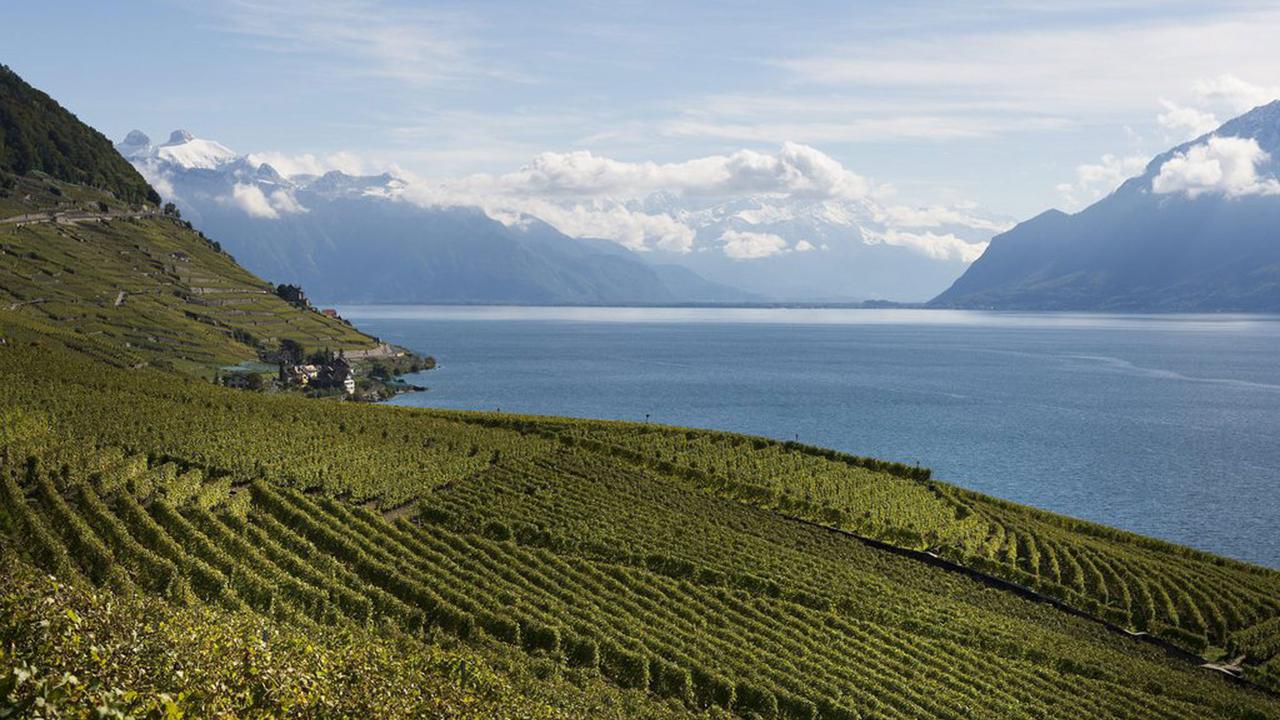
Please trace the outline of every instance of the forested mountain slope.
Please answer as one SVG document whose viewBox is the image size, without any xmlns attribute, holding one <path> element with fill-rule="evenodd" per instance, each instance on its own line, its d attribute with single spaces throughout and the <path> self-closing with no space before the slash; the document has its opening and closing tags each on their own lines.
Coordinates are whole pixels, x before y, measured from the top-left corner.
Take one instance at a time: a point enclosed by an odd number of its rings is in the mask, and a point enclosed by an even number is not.
<svg viewBox="0 0 1280 720">
<path fill-rule="evenodd" d="M 85 185 L 112 193 L 118 199 L 126 202 L 159 204 L 159 196 L 130 164 L 118 154 L 105 136 L 80 121 L 46 94 L 32 87 L 6 66 L 0 64 L 0 172 L 22 175 L 33 172 L 42 172 L 60 180 Z"/>
</svg>

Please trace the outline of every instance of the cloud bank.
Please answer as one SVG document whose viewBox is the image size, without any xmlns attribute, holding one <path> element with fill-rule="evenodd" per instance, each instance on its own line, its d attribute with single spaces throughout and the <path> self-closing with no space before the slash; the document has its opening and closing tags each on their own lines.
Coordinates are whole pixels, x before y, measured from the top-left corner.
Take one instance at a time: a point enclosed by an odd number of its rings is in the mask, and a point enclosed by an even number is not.
<svg viewBox="0 0 1280 720">
<path fill-rule="evenodd" d="M 697 247 L 698 225 L 689 208 L 753 198 L 765 203 L 763 208 L 743 210 L 735 216 L 750 224 L 794 219 L 787 208 L 794 203 L 823 203 L 826 217 L 840 222 L 856 216 L 895 230 L 960 226 L 991 234 L 1008 228 L 1008 224 L 982 217 L 971 204 L 948 207 L 912 207 L 882 203 L 893 191 L 888 185 L 878 185 L 814 147 L 785 141 L 773 153 L 746 149 L 671 163 L 621 161 L 585 151 L 541 153 L 517 171 L 498 174 L 477 174 L 439 184 L 413 183 L 404 195 L 420 205 L 476 205 L 503 222 L 514 223 L 528 216 L 538 217 L 569 235 L 613 240 L 635 251 L 693 252 Z M 791 242 L 775 234 L 735 228 L 714 237 L 714 248 L 733 260 L 759 260 L 791 252 L 802 253 L 821 249 L 808 239 Z M 914 241 L 886 242 L 908 248 L 932 259 L 976 258 L 984 245 L 967 242 L 949 234 L 931 234 Z M 886 241 L 865 239 L 870 245 Z"/>
<path fill-rule="evenodd" d="M 1257 169 L 1259 165 L 1268 161 L 1269 156 L 1253 138 L 1222 137 L 1214 136 L 1182 153 L 1176 154 L 1162 165 L 1158 174 L 1153 180 L 1152 191 L 1159 194 L 1182 193 L 1191 198 L 1206 194 L 1218 194 L 1231 197 L 1280 194 L 1280 181 L 1259 176 Z"/>
<path fill-rule="evenodd" d="M 281 215 L 306 212 L 306 208 L 302 207 L 290 193 L 284 190 L 275 190 L 268 195 L 256 185 L 241 183 L 235 183 L 230 195 L 220 200 L 240 209 L 250 216 L 263 219 L 278 219 Z"/>
</svg>

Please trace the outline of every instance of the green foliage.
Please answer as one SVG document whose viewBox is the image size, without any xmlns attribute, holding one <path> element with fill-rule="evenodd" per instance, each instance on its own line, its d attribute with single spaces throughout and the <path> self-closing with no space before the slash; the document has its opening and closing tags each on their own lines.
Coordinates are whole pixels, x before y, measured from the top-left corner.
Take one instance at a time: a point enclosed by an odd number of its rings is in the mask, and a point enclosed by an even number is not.
<svg viewBox="0 0 1280 720">
<path fill-rule="evenodd" d="M 0 708 L 7 717 L 102 717 L 157 718 L 206 717 L 341 717 L 495 719 L 545 719 L 576 716 L 525 696 L 520 688 L 472 651 L 441 649 L 348 627 L 320 633 L 264 620 L 261 616 L 202 607 L 182 609 L 148 599 L 92 591 L 39 577 L 7 555 L 0 564 Z"/>
<path fill-rule="evenodd" d="M 262 352 L 275 350 L 282 340 L 347 349 L 372 348 L 374 340 L 339 321 L 308 309 L 300 309 L 277 297 L 266 284 L 209 244 L 202 236 L 164 217 L 150 216 L 104 223 L 0 225 L 0 307 L 14 306 L 33 320 L 50 322 L 134 356 L 128 365 L 146 362 L 209 378 L 221 366 L 257 360 Z M 21 214 L 29 209 L 0 207 L 0 214 Z"/>
<path fill-rule="evenodd" d="M 20 325 L 0 325 L 12 341 L 0 346 L 0 407 L 48 420 L 36 439 L 16 436 L 0 462 L 4 499 L 0 530 L 31 562 L 62 577 L 168 600 L 172 612 L 228 613 L 321 639 L 348 633 L 391 633 L 410 656 L 437 642 L 458 643 L 530 669 L 535 693 L 569 678 L 591 698 L 654 698 L 642 711 L 792 718 L 1107 717 L 1230 718 L 1271 711 L 1271 701 L 1132 639 L 915 554 L 796 519 L 823 504 L 784 484 L 791 471 L 799 488 L 847 482 L 822 502 L 886 502 L 861 529 L 900 539 L 946 530 L 944 509 L 963 501 L 967 518 L 1007 518 L 984 528 L 971 556 L 950 544 L 956 559 L 995 573 L 1007 572 L 1100 614 L 1150 606 L 1151 629 L 1185 647 L 1204 647 L 1208 634 L 1235 628 L 1238 647 L 1264 652 L 1269 618 L 1276 617 L 1273 574 L 1215 558 L 1131 543 L 979 496 L 957 499 L 940 483 L 881 473 L 837 459 L 697 431 L 663 430 L 665 437 L 641 439 L 651 451 L 626 449 L 636 426 L 370 407 L 239 393 L 153 371 L 113 368 L 109 348 Z M 1195 580 L 1210 571 L 1223 580 L 1212 598 Z M 572 716 L 604 712 L 605 701 L 587 700 Z M 859 505 L 843 504 L 842 517 L 867 517 Z M 1056 561 L 1060 582 L 1044 577 Z"/>
<path fill-rule="evenodd" d="M 81 122 L 72 114 L 47 95 L 29 85 L 7 66 L 0 65 L 0 170 L 24 175 L 38 170 L 61 180 L 103 189 L 128 202 L 159 204 L 160 198 L 141 176 L 115 149 L 109 139 Z"/>
</svg>

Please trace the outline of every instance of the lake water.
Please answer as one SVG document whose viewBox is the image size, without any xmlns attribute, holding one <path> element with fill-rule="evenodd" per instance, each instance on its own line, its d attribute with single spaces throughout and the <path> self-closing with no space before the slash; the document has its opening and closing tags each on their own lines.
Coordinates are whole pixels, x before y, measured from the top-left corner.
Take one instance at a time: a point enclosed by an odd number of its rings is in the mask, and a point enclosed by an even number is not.
<svg viewBox="0 0 1280 720">
<path fill-rule="evenodd" d="M 411 379 L 431 390 L 395 398 L 396 404 L 634 420 L 730 430 L 788 439 L 932 467 L 938 478 L 986 493 L 1280 568 L 1280 316 L 1139 316 L 898 310 L 539 308 L 355 306 L 340 308 L 343 316 L 390 342 L 437 356 L 439 368 Z"/>
</svg>

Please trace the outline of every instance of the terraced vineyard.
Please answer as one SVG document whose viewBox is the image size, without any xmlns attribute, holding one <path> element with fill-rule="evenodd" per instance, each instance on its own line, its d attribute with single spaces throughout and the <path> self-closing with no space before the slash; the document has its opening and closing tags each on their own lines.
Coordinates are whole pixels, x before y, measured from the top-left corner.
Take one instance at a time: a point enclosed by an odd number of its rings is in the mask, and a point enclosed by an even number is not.
<svg viewBox="0 0 1280 720">
<path fill-rule="evenodd" d="M 210 241 L 175 218 L 155 214 L 76 222 L 37 221 L 0 223 L 0 308 L 18 310 L 138 352 L 141 362 L 157 362 L 189 373 L 210 376 L 217 366 L 257 359 L 259 349 L 274 349 L 284 337 L 311 349 L 368 349 L 376 342 L 345 323 L 312 311 L 301 311 L 275 296 L 271 286 L 244 270 Z M 46 213 L 131 213 L 133 208 L 88 189 L 51 180 L 37 183 L 22 177 L 13 191 L 0 191 L 0 219 Z"/>
<path fill-rule="evenodd" d="M 807 516 L 911 546 L 919 538 L 981 539 L 996 516 L 1046 533 L 1043 547 L 1094 548 L 1095 555 L 1124 553 L 1132 572 L 1167 568 L 1187 581 L 1217 568 L 1215 601 L 1241 613 L 1232 648 L 1260 662 L 1274 655 L 1276 573 L 1157 544 L 1139 547 L 1117 535 L 1075 531 L 1070 521 L 959 492 L 916 470 L 824 455 L 753 438 L 651 427 L 358 406 L 228 391 L 155 370 L 132 370 L 128 354 L 79 335 L 24 321 L 4 323 L 0 351 L 0 414 L 5 420 L 1 527 L 29 561 L 63 578 L 185 606 L 206 605 L 231 613 L 255 613 L 287 628 L 352 627 L 407 634 L 424 648 L 449 638 L 487 652 L 549 663 L 555 677 L 604 681 L 633 702 L 631 714 L 726 712 L 743 717 L 829 718 L 1104 717 L 1127 718 L 1278 717 L 1277 701 L 1155 646 L 993 585 L 789 516 Z M 1160 585 L 1205 603 L 1211 599 L 1170 577 Z M 1272 671 L 1261 664 L 1249 674 L 1264 682 Z M 962 501 L 975 508 L 963 517 L 954 508 Z"/>
<path fill-rule="evenodd" d="M 558 421 L 547 431 L 568 441 L 588 443 L 643 465 L 669 468 L 697 485 L 766 508 L 913 549 L 924 550 L 1026 586 L 1136 632 L 1151 632 L 1199 654 L 1212 647 L 1259 657 L 1273 656 L 1272 644 L 1280 642 L 1280 577 L 1274 572 L 1140 536 L 1006 502 L 929 480 L 927 471 L 785 443 L 721 433 L 695 432 L 583 421 Z"/>
</svg>

